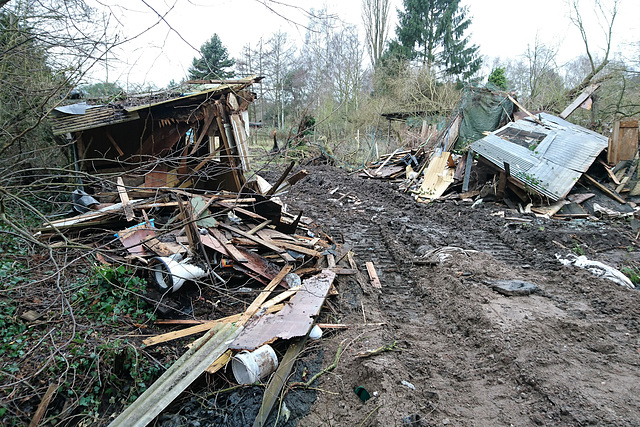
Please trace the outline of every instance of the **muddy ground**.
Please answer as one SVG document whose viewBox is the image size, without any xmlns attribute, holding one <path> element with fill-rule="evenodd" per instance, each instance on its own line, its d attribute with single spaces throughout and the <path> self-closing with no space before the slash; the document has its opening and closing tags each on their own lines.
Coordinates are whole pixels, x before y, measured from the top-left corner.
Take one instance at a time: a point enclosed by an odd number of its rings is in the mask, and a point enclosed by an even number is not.
<svg viewBox="0 0 640 427">
<path fill-rule="evenodd" d="M 578 268 L 562 266 L 554 256 L 577 252 L 619 268 L 640 262 L 637 243 L 628 223 L 579 220 L 565 221 L 543 219 L 507 212 L 506 217 L 518 216 L 532 221 L 524 224 L 500 216 L 506 207 L 488 202 L 472 209 L 471 203 L 452 200 L 427 205 L 417 203 L 388 182 L 362 179 L 329 166 L 309 167 L 310 176 L 293 188 L 284 199 L 292 212 L 301 209 L 337 241 L 352 244 L 360 269 L 367 260 L 375 263 L 383 287 L 380 291 L 358 284 L 352 276 L 341 276 L 338 284 L 339 296 L 332 297 L 324 308 L 321 321 L 351 325 L 348 331 L 326 333 L 305 357 L 316 358 L 319 345 L 323 350 L 322 366 L 330 365 L 340 344 L 346 347 L 334 371 L 322 376 L 316 386 L 317 395 L 308 415 L 289 423 L 304 426 L 481 425 L 640 425 L 640 338 L 640 294 Z M 487 283 L 499 279 L 519 279 L 536 284 L 539 290 L 527 296 L 505 296 L 493 290 Z M 420 265 L 420 256 L 432 249 L 448 246 L 463 248 L 436 265 Z M 368 358 L 356 358 L 356 353 L 395 343 L 397 348 Z M 373 396 L 363 403 L 353 389 L 361 385 Z M 340 191 L 351 195 L 338 201 Z"/>
<path fill-rule="evenodd" d="M 267 425 L 302 426 L 371 426 L 622 425 L 640 425 L 640 369 L 640 292 L 625 288 L 576 267 L 563 267 L 555 258 L 576 252 L 619 268 L 640 265 L 640 250 L 629 223 L 581 220 L 560 221 L 513 213 L 500 204 L 484 203 L 472 209 L 472 201 L 449 200 L 421 205 L 386 181 L 366 180 L 329 166 L 309 167 L 310 176 L 293 187 L 284 198 L 290 212 L 297 214 L 301 210 L 337 243 L 352 245 L 362 276 L 339 276 L 337 284 L 339 295 L 328 298 L 318 322 L 349 324 L 348 331 L 326 331 L 321 341 L 308 342 L 292 373 L 291 381 L 304 381 L 333 362 L 339 347 L 344 349 L 335 369 L 321 376 L 311 389 L 288 388 L 284 406 L 273 412 Z M 252 426 L 262 400 L 264 387 L 250 386 L 219 392 L 225 386 L 218 380 L 213 384 L 192 387 L 190 394 L 174 403 L 155 423 L 160 426 L 205 425 Z M 491 281 L 517 279 L 535 284 L 539 289 L 530 295 L 508 297 L 492 289 Z M 377 291 L 368 282 L 364 264 L 373 261 L 383 287 Z M 441 261 L 430 265 L 422 255 L 445 246 L 459 248 L 441 253 Z M 356 357 L 359 352 L 390 346 L 391 350 L 366 358 Z M 358 386 L 366 389 L 372 397 L 364 403 L 354 391 Z M 273 345 L 280 356 L 286 352 L 287 342 Z M 280 172 L 264 173 L 273 182 Z"/>
</svg>

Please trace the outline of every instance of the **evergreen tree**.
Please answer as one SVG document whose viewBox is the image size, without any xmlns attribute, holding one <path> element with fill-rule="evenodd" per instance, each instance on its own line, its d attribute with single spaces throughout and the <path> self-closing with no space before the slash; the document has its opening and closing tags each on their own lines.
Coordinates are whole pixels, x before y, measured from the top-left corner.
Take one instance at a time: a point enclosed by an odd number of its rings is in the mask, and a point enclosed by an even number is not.
<svg viewBox="0 0 640 427">
<path fill-rule="evenodd" d="M 200 49 L 202 57 L 193 59 L 192 64 L 188 71 L 191 79 L 224 79 L 234 77 L 234 72 L 228 68 L 235 66 L 235 61 L 229 57 L 227 49 L 222 43 L 218 35 L 214 34 L 211 38 L 202 45 Z"/>
<path fill-rule="evenodd" d="M 481 60 L 478 56 L 478 47 L 469 43 L 469 39 L 464 34 L 472 22 L 467 16 L 467 7 L 460 7 L 460 0 L 403 0 L 404 11 L 398 10 L 399 22 L 396 28 L 397 40 L 390 43 L 390 55 L 410 60 L 418 60 L 430 71 L 440 71 L 447 75 L 467 78 L 474 74 L 481 66 Z"/>
<path fill-rule="evenodd" d="M 507 90 L 508 86 L 507 87 L 507 82 L 505 74 L 505 69 L 501 67 L 496 67 L 488 77 L 488 82 L 495 84 L 499 88 L 503 90 Z"/>
</svg>

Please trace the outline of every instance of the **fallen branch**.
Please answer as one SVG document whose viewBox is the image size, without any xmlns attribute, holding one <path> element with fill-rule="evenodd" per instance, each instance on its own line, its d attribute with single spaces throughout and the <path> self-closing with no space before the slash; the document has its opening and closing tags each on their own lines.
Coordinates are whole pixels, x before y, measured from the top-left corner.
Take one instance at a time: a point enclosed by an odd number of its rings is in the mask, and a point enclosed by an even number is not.
<svg viewBox="0 0 640 427">
<path fill-rule="evenodd" d="M 395 341 L 391 344 L 388 344 L 380 347 L 373 350 L 369 350 L 362 352 L 356 354 L 355 357 L 362 358 L 370 357 L 376 355 L 380 354 L 387 351 L 402 351 L 398 349 L 397 348 L 397 341 Z"/>
</svg>

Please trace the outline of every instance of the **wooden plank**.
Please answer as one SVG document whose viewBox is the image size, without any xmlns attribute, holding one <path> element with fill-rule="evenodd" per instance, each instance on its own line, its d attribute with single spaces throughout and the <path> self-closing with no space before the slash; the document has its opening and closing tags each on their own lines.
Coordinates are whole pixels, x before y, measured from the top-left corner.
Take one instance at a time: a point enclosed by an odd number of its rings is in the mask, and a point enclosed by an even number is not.
<svg viewBox="0 0 640 427">
<path fill-rule="evenodd" d="M 323 270 L 323 272 L 310 278 L 303 280 L 301 289 L 294 295 L 289 303 L 279 313 L 266 315 L 247 324 L 244 332 L 231 344 L 229 348 L 240 350 L 242 349 L 253 350 L 278 338 L 287 339 L 303 336 L 308 333 L 326 298 L 329 290 L 336 276 L 331 270 Z"/>
<path fill-rule="evenodd" d="M 117 189 L 127 221 L 132 221 L 135 217 L 133 210 L 131 206 L 129 197 L 123 181 L 122 177 L 117 177 Z"/>
<path fill-rule="evenodd" d="M 109 131 L 110 130 L 105 130 L 105 134 L 120 156 L 123 156 L 124 154 L 123 150 L 120 147 L 114 139 Z"/>
<path fill-rule="evenodd" d="M 202 324 L 207 322 L 206 320 L 188 319 L 159 319 L 155 321 L 154 320 L 153 324 L 158 325 L 197 325 Z"/>
<path fill-rule="evenodd" d="M 225 245 L 224 245 L 210 234 L 200 235 L 200 240 L 205 246 L 218 252 L 224 256 L 231 257 L 231 256 L 227 250 Z"/>
<path fill-rule="evenodd" d="M 621 184 L 619 180 L 608 165 L 604 162 L 602 160 L 598 159 L 598 162 L 603 166 L 605 170 L 608 174 L 612 180 L 616 185 L 620 185 Z"/>
<path fill-rule="evenodd" d="M 388 157 L 387 158 L 373 173 L 374 175 L 378 175 L 379 173 L 387 164 L 400 149 L 401 148 L 398 148 Z"/>
<path fill-rule="evenodd" d="M 636 171 L 638 167 L 639 159 L 639 153 L 636 152 L 634 157 L 632 160 L 630 168 L 628 170 L 625 175 L 620 182 L 620 184 L 616 189 L 616 193 L 620 193 L 633 176 Z"/>
<path fill-rule="evenodd" d="M 273 310 L 272 307 L 284 307 L 280 303 L 285 300 L 293 296 L 301 289 L 301 284 L 283 292 L 276 296 L 272 298 L 261 306 L 261 310 L 267 309 L 269 313 L 280 310 Z"/>
<path fill-rule="evenodd" d="M 570 202 L 574 203 L 581 204 L 593 197 L 595 197 L 595 193 L 579 193 L 575 194 L 571 194 L 567 196 L 567 198 Z"/>
<path fill-rule="evenodd" d="M 149 237 L 146 241 L 142 243 L 144 248 L 149 250 L 159 256 L 166 257 L 177 253 L 164 243 L 160 241 L 155 237 Z"/>
<path fill-rule="evenodd" d="M 612 164 L 616 164 L 619 162 L 618 157 L 619 137 L 620 133 L 620 122 L 616 119 L 613 126 L 612 134 L 609 138 L 608 142 L 607 159 L 607 163 Z"/>
<path fill-rule="evenodd" d="M 305 247 L 293 244 L 286 242 L 279 241 L 273 243 L 285 249 L 291 250 L 297 252 L 314 257 L 318 258 L 322 257 L 322 253 Z"/>
<path fill-rule="evenodd" d="M 265 195 L 265 196 L 269 196 L 273 195 L 278 188 L 284 181 L 293 168 L 295 164 L 295 161 L 291 161 L 291 162 L 280 177 L 276 182 L 269 190 Z"/>
<path fill-rule="evenodd" d="M 242 184 L 243 184 L 238 175 L 235 155 L 232 152 L 231 142 L 229 140 L 227 132 L 229 130 L 225 127 L 225 123 L 223 122 L 222 115 L 223 107 L 217 101 L 218 112 L 216 117 L 218 126 L 223 144 L 225 152 L 225 156 L 229 164 L 231 169 L 231 173 L 233 177 L 236 191 L 240 191 L 242 188 Z"/>
<path fill-rule="evenodd" d="M 287 262 L 293 262 L 295 261 L 291 256 L 286 253 L 286 249 L 276 246 L 256 236 L 247 233 L 234 227 L 227 225 L 223 223 L 219 223 L 218 226 L 222 228 L 242 236 L 251 240 L 277 253 L 284 258 Z"/>
<path fill-rule="evenodd" d="M 227 365 L 227 364 L 231 359 L 234 353 L 230 350 L 228 350 L 225 352 L 208 367 L 205 371 L 210 374 L 214 374 L 215 373 L 222 368 Z"/>
<path fill-rule="evenodd" d="M 632 159 L 638 150 L 638 143 L 639 129 L 637 123 L 635 127 L 629 126 L 623 127 L 621 122 L 620 127 L 620 139 L 618 149 L 618 153 L 617 160 L 627 160 Z"/>
<path fill-rule="evenodd" d="M 216 156 L 224 147 L 225 146 L 221 145 L 220 146 L 210 153 L 195 167 L 194 166 L 193 172 L 197 172 L 209 162 L 216 157 Z"/>
<path fill-rule="evenodd" d="M 248 320 L 259 310 L 262 305 L 267 299 L 271 293 L 280 283 L 289 272 L 291 271 L 292 267 L 291 265 L 286 265 L 274 279 L 273 278 L 261 293 L 245 311 L 238 321 L 243 324 Z"/>
<path fill-rule="evenodd" d="M 619 203 L 626 204 L 626 201 L 620 197 L 620 195 L 609 189 L 587 174 L 586 173 L 582 175 L 587 181 L 588 181 L 599 189 L 608 196 L 613 199 L 619 202 Z"/>
<path fill-rule="evenodd" d="M 252 235 L 257 233 L 257 232 L 261 230 L 272 222 L 271 220 L 267 220 L 265 221 L 264 221 L 260 224 L 256 226 L 247 232 L 247 234 L 251 234 Z"/>
<path fill-rule="evenodd" d="M 207 134 L 215 116 L 211 108 L 206 108 L 205 111 L 206 118 L 202 129 L 198 138 L 189 154 L 192 157 L 198 149 L 202 141 Z"/>
<path fill-rule="evenodd" d="M 532 207 L 531 210 L 536 213 L 543 215 L 547 215 L 550 217 L 554 215 L 564 207 L 568 203 L 570 203 L 563 199 L 548 206 Z"/>
<path fill-rule="evenodd" d="M 191 322 L 199 322 L 199 323 L 184 329 L 154 336 L 145 339 L 141 342 L 147 347 L 174 340 L 182 338 L 207 331 L 219 324 L 238 322 L 243 314 L 236 314 L 212 321 L 199 321 L 195 320 Z M 267 314 L 277 312 L 282 309 L 284 305 L 277 302 L 269 303 L 276 298 L 270 300 L 261 307 L 265 309 Z M 168 324 L 164 320 L 162 324 Z M 174 325 L 175 323 L 168 323 Z"/>
<path fill-rule="evenodd" d="M 329 253 L 326 256 L 328 268 L 331 269 L 335 268 L 336 266 L 336 262 L 335 257 L 333 254 Z"/>
<path fill-rule="evenodd" d="M 308 332 L 303 338 L 299 339 L 289 346 L 278 368 L 271 378 L 263 396 L 263 400 L 257 416 L 252 427 L 264 427 L 273 408 L 281 393 L 281 391 L 292 370 L 295 361 L 302 351 L 308 336 Z"/>
<path fill-rule="evenodd" d="M 498 185 L 496 191 L 496 196 L 498 200 L 502 200 L 504 199 L 505 191 L 507 180 L 507 175 L 506 173 L 501 171 L 499 175 Z"/>
<path fill-rule="evenodd" d="M 244 124 L 239 114 L 230 114 L 230 120 L 236 142 L 236 146 L 238 150 L 239 156 L 243 170 L 247 172 L 250 168 L 247 141 L 247 137 Z"/>
<path fill-rule="evenodd" d="M 132 404 L 127 407 L 110 425 L 110 427 L 143 427 L 150 423 L 158 415 L 181 393 L 221 356 L 227 351 L 229 342 L 235 339 L 244 329 L 241 325 L 228 323 L 212 329 L 200 339 L 156 381 Z"/>
<path fill-rule="evenodd" d="M 519 103 L 509 94 L 505 92 L 506 95 L 508 99 L 522 111 L 530 117 L 537 123 L 540 125 L 544 126 L 544 125 L 536 116 L 531 113 L 526 109 Z"/>
<path fill-rule="evenodd" d="M 382 288 L 380 281 L 374 266 L 373 262 L 366 262 L 365 264 L 371 281 L 371 285 L 375 288 L 380 289 Z"/>
<path fill-rule="evenodd" d="M 599 88 L 600 84 L 592 84 L 583 90 L 582 93 L 577 96 L 574 101 L 570 104 L 560 113 L 559 118 L 565 119 L 568 117 L 578 108 Z"/>
<path fill-rule="evenodd" d="M 315 324 L 322 329 L 347 329 L 351 326 L 350 325 L 344 324 L 337 324 L 321 323 Z M 372 324 L 367 324 L 370 325 Z"/>
<path fill-rule="evenodd" d="M 335 267 L 330 269 L 338 275 L 354 275 L 356 274 L 358 270 L 351 268 Z"/>
<path fill-rule="evenodd" d="M 274 278 L 279 270 L 278 269 L 277 265 L 271 262 L 254 252 L 246 250 L 236 247 L 235 249 L 249 261 L 245 263 L 233 263 L 232 267 L 236 270 L 245 273 L 257 280 L 262 281 L 260 277 L 270 280 Z M 202 235 L 201 240 L 204 245 L 228 257 L 231 257 L 224 246 L 210 235 Z M 251 275 L 252 271 L 256 275 Z"/>
<path fill-rule="evenodd" d="M 56 391 L 58 386 L 56 383 L 52 383 L 48 388 L 43 397 L 28 427 L 37 427 L 40 423 L 41 420 L 45 414 L 51 400 Z"/>
<path fill-rule="evenodd" d="M 292 236 L 270 228 L 259 230 L 256 234 L 260 237 L 266 240 L 268 239 L 273 240 L 277 240 L 277 239 L 290 241 L 292 243 L 297 243 L 298 239 Z"/>
<path fill-rule="evenodd" d="M 213 237 L 222 245 L 223 245 L 226 250 L 229 254 L 236 262 L 245 263 L 249 261 L 236 247 L 230 244 L 228 240 L 221 231 L 215 228 L 210 228 L 209 231 Z"/>
</svg>

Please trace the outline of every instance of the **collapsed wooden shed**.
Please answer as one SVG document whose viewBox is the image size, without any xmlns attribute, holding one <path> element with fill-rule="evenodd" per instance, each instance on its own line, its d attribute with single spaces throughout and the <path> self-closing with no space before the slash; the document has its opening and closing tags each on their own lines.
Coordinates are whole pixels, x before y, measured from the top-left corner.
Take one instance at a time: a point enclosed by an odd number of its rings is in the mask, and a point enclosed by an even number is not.
<svg viewBox="0 0 640 427">
<path fill-rule="evenodd" d="M 127 186 L 144 187 L 191 187 L 206 190 L 226 190 L 238 192 L 245 183 L 244 172 L 249 169 L 248 140 L 249 123 L 247 109 L 256 97 L 249 89 L 252 84 L 259 81 L 262 77 L 251 77 L 224 83 L 196 92 L 151 99 L 131 97 L 121 102 L 98 105 L 90 105 L 85 102 L 57 108 L 52 115 L 54 135 L 65 135 L 73 141 L 76 170 L 106 176 L 122 176 Z"/>
</svg>

